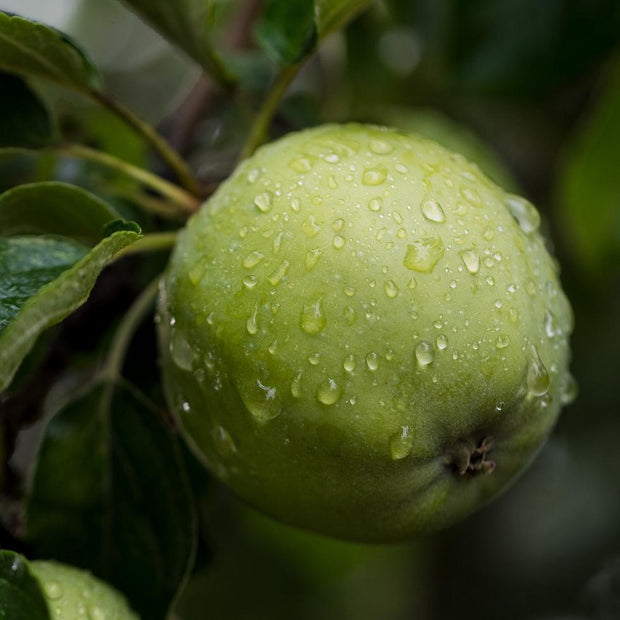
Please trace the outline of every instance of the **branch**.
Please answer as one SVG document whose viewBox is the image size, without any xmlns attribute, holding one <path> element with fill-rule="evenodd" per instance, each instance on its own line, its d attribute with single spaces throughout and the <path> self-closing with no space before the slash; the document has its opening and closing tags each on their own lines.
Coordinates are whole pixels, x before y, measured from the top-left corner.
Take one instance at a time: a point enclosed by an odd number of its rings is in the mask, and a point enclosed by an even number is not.
<svg viewBox="0 0 620 620">
<path fill-rule="evenodd" d="M 282 98 L 288 87 L 298 73 L 304 61 L 300 63 L 288 66 L 281 71 L 276 78 L 275 81 L 255 118 L 248 137 L 241 154 L 241 159 L 245 159 L 253 154 L 256 149 L 264 141 L 269 126 L 277 108 Z"/>
<path fill-rule="evenodd" d="M 92 91 L 91 96 L 101 104 L 118 116 L 149 142 L 176 175 L 182 186 L 197 198 L 201 195 L 201 189 L 199 181 L 189 166 L 180 155 L 152 126 L 142 120 L 130 110 L 117 101 L 98 91 Z"/>
<path fill-rule="evenodd" d="M 178 207 L 188 214 L 198 210 L 200 203 L 197 199 L 185 190 L 150 172 L 107 153 L 81 145 L 67 145 L 56 150 L 59 154 L 95 162 L 101 165 L 119 172 L 128 176 L 168 198 Z"/>
</svg>

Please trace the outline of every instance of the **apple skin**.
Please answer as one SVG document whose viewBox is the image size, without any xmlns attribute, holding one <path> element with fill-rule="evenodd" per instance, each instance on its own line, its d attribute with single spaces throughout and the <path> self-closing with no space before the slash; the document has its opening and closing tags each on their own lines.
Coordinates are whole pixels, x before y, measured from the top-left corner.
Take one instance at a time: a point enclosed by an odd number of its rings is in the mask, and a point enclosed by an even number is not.
<svg viewBox="0 0 620 620">
<path fill-rule="evenodd" d="M 124 597 L 111 586 L 93 576 L 88 572 L 77 568 L 53 561 L 37 561 L 29 562 L 30 570 L 40 583 L 47 600 L 51 620 L 139 620 L 138 616 L 132 611 Z"/>
<path fill-rule="evenodd" d="M 381 127 L 350 124 L 323 126 L 289 135 L 256 151 L 218 190 L 182 231 L 162 285 L 158 316 L 163 374 L 168 400 L 192 448 L 212 472 L 252 505 L 285 522 L 342 539 L 369 542 L 399 541 L 455 523 L 504 489 L 530 462 L 547 437 L 572 389 L 568 365 L 572 312 L 558 281 L 558 270 L 538 231 L 539 215 L 529 202 L 504 192 L 464 158 L 428 140 Z"/>
</svg>

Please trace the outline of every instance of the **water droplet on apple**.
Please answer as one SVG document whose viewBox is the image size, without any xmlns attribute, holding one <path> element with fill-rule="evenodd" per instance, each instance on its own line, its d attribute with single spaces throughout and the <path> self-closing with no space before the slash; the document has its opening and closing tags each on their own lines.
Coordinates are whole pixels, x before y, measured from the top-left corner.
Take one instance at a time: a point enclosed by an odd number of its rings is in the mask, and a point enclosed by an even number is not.
<svg viewBox="0 0 620 620">
<path fill-rule="evenodd" d="M 375 186 L 384 183 L 387 177 L 388 173 L 387 169 L 383 166 L 379 165 L 365 170 L 362 177 L 362 184 L 369 186 Z"/>
<path fill-rule="evenodd" d="M 468 272 L 473 275 L 477 274 L 479 270 L 480 266 L 479 256 L 472 250 L 465 250 L 460 252 L 458 252 Z"/>
<path fill-rule="evenodd" d="M 407 245 L 407 248 L 403 263 L 407 269 L 424 273 L 431 273 L 439 261 L 444 256 L 445 250 L 441 238 L 435 237 L 425 237 L 413 241 Z"/>
<path fill-rule="evenodd" d="M 312 303 L 304 306 L 300 316 L 300 326 L 303 331 L 309 334 L 317 334 L 325 328 L 327 321 L 322 304 L 322 298 L 319 298 Z"/>
<path fill-rule="evenodd" d="M 341 398 L 341 388 L 333 378 L 328 378 L 318 386 L 316 398 L 324 405 L 333 405 Z"/>
<path fill-rule="evenodd" d="M 390 451 L 393 460 L 400 460 L 410 455 L 412 451 L 413 443 L 412 439 L 410 435 L 408 426 L 402 426 L 400 430 L 392 435 L 390 439 Z"/>
<path fill-rule="evenodd" d="M 437 223 L 441 223 L 445 222 L 445 214 L 441 206 L 436 200 L 431 198 L 423 201 L 421 205 L 421 211 L 424 217 L 428 220 Z"/>
<path fill-rule="evenodd" d="M 432 344 L 427 341 L 421 340 L 415 347 L 415 357 L 417 361 L 418 366 L 425 367 L 432 363 L 434 359 L 434 352 Z"/>
</svg>

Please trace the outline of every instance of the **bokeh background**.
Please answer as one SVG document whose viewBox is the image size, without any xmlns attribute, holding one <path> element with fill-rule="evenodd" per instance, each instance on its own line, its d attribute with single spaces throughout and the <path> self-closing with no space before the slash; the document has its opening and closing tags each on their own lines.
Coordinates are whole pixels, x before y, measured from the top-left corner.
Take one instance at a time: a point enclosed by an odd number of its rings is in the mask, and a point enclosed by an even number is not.
<svg viewBox="0 0 620 620">
<path fill-rule="evenodd" d="M 195 572 L 176 609 L 178 619 L 259 620 L 442 620 L 446 619 L 559 620 L 619 620 L 620 610 L 620 2 L 614 0 L 387 0 L 375 3 L 342 32 L 332 35 L 294 82 L 274 122 L 275 134 L 327 121 L 363 120 L 392 125 L 434 138 L 474 160 L 495 180 L 528 197 L 541 211 L 544 233 L 562 268 L 562 280 L 575 312 L 572 370 L 578 385 L 578 397 L 564 410 L 553 436 L 526 474 L 498 500 L 451 529 L 401 546 L 371 547 L 338 542 L 282 526 L 244 506 L 197 468 L 193 471 L 196 487 L 201 489 L 201 547 Z M 102 68 L 109 90 L 165 132 L 174 131 L 177 110 L 198 78 L 198 69 L 114 0 L 0 0 L 0 10 L 13 11 L 52 24 L 73 36 Z M 50 378 L 39 383 L 37 397 L 43 398 L 58 376 L 57 368 L 71 358 L 86 362 L 98 352 L 90 333 L 107 331 L 112 308 L 122 308 L 134 274 L 143 268 L 137 264 L 108 272 L 88 305 L 48 338 L 57 348 L 41 354 Z M 228 175 L 249 126 L 242 110 L 216 99 L 183 149 L 204 178 L 216 182 Z M 18 391 L 5 406 L 10 413 L 3 421 L 8 463 L 3 474 L 4 518 L 11 519 L 26 485 L 38 421 L 44 411 Z M 53 103 L 59 119 L 75 134 L 140 164 L 148 157 L 133 137 L 105 114 L 74 97 L 44 85 L 40 92 Z M 26 180 L 64 179 L 101 191 L 106 180 L 87 166 L 45 158 L 0 161 L 0 190 Z M 132 352 L 134 380 L 151 393 L 158 391 L 152 330 L 147 325 Z M 259 99 L 272 69 L 251 44 L 233 59 L 251 97 Z M 238 2 L 220 2 L 230 17 Z"/>
</svg>

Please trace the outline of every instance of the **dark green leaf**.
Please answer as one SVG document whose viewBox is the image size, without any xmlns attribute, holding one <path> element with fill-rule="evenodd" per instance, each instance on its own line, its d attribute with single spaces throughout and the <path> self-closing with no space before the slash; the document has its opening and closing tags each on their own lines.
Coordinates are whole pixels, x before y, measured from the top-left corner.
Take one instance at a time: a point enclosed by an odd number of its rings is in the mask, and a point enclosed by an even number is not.
<svg viewBox="0 0 620 620">
<path fill-rule="evenodd" d="M 153 620 L 164 619 L 192 564 L 195 542 L 195 518 L 191 496 L 176 436 L 150 404 L 128 384 L 100 380 L 55 415 L 48 424 L 40 451 L 30 499 L 28 517 L 28 539 L 39 556 L 49 556 L 87 568 L 116 586 L 127 595 L 132 605 L 142 616 Z"/>
<path fill-rule="evenodd" d="M 48 145 L 53 141 L 54 131 L 50 117 L 44 105 L 22 79 L 8 74 L 0 73 L 0 91 L 2 95 L 0 99 L 0 148 L 9 147 L 40 148 Z"/>
<path fill-rule="evenodd" d="M 258 42 L 268 55 L 276 62 L 283 65 L 292 64 L 298 62 L 313 50 L 317 42 L 318 38 L 314 4 L 314 0 L 288 0 L 284 3 L 280 0 L 268 0 L 262 17 L 256 28 L 255 32 Z"/>
<path fill-rule="evenodd" d="M 604 268 L 608 264 L 617 267 L 620 256 L 620 176 L 618 172 L 618 146 L 620 142 L 620 62 L 615 68 L 606 91 L 569 152 L 567 161 L 559 181 L 560 206 L 563 210 L 562 219 L 574 250 L 583 264 L 589 268 Z"/>
<path fill-rule="evenodd" d="M 177 0 L 173 2 L 169 0 L 124 0 L 126 5 L 147 21 L 167 39 L 182 50 L 190 57 L 200 64 L 207 72 L 213 74 L 221 80 L 228 81 L 228 75 L 222 75 L 221 63 L 212 50 L 208 37 L 209 32 L 213 27 L 216 20 L 216 2 L 212 0 Z"/>
<path fill-rule="evenodd" d="M 97 242 L 105 236 L 104 228 L 112 221 L 118 219 L 119 215 L 110 205 L 94 195 L 76 186 L 59 182 L 43 182 L 18 186 L 0 195 L 0 237 L 18 234 L 55 234 L 69 237 L 88 244 Z"/>
<path fill-rule="evenodd" d="M 47 605 L 38 581 L 30 572 L 27 561 L 21 556 L 11 551 L 3 550 L 0 553 L 0 618 L 11 620 L 49 620 L 50 618 Z"/>
<path fill-rule="evenodd" d="M 23 359 L 31 349 L 38 336 L 47 328 L 61 321 L 85 302 L 101 271 L 122 249 L 132 244 L 140 235 L 134 232 L 125 231 L 115 233 L 102 241 L 79 261 L 43 286 L 20 306 L 10 322 L 0 333 L 0 392 L 7 387 Z M 41 241 L 30 237 L 22 242 L 35 244 Z M 15 243 L 15 239 L 2 240 L 3 245 Z M 53 260 L 53 256 L 47 256 L 44 261 Z M 23 277 L 28 279 L 28 272 L 24 272 Z M 4 276 L 6 271 L 2 270 L 0 274 Z"/>
<path fill-rule="evenodd" d="M 284 3 L 280 0 L 268 0 L 261 19 L 256 26 L 255 32 L 258 42 L 269 57 L 277 63 L 283 65 L 295 64 L 314 51 L 319 42 L 333 31 L 339 28 L 369 4 L 371 0 L 288 0 Z"/>
<path fill-rule="evenodd" d="M 10 16 L 0 11 L 0 69 L 13 73 L 44 78 L 78 91 L 87 92 L 98 88 L 100 84 L 99 77 L 95 69 L 82 51 L 62 33 L 45 25 L 16 16 Z"/>
<path fill-rule="evenodd" d="M 370 0 L 315 0 L 316 19 L 319 36 L 322 39 L 333 31 L 343 26 L 350 20 L 363 10 L 370 4 Z"/>
<path fill-rule="evenodd" d="M 0 239 L 0 337 L 7 325 L 11 322 L 28 299 L 37 293 L 42 287 L 55 279 L 81 259 L 89 252 L 87 247 L 69 240 L 43 237 L 16 237 L 8 239 Z"/>
<path fill-rule="evenodd" d="M 140 226 L 136 222 L 123 220 L 124 219 L 116 219 L 106 224 L 105 231 L 106 237 L 116 232 L 123 231 L 127 231 L 134 232 L 139 234 L 142 232 Z"/>
</svg>

